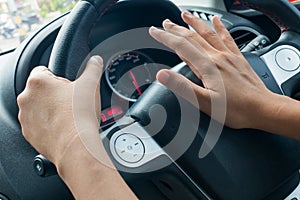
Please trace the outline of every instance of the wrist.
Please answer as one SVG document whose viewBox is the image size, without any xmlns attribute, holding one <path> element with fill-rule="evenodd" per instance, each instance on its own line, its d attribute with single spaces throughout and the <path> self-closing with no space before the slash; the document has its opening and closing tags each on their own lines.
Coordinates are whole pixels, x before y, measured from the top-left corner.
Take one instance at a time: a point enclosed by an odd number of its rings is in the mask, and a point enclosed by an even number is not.
<svg viewBox="0 0 300 200">
<path fill-rule="evenodd" d="M 255 110 L 254 108 L 255 114 L 253 117 L 253 127 L 250 128 L 252 128 L 266 131 L 273 132 L 272 127 L 275 127 L 274 124 L 279 123 L 281 123 L 281 117 L 284 111 L 285 105 L 287 102 L 286 98 L 287 99 L 288 97 L 274 93 L 270 92 L 268 94 L 264 96 L 263 100 L 257 103 L 260 105 L 258 105 Z"/>
<path fill-rule="evenodd" d="M 66 150 L 61 160 L 57 165 L 57 170 L 59 175 L 68 187 L 75 198 L 79 200 L 84 199 L 99 199 L 100 195 L 104 199 L 135 199 L 135 197 L 111 162 L 111 161 L 104 148 L 103 144 L 100 142 L 97 149 L 97 152 L 91 152 L 90 147 L 85 147 L 85 142 L 78 135 L 72 142 Z M 102 141 L 99 136 L 98 141 Z M 116 186 L 119 190 L 115 191 Z"/>
<path fill-rule="evenodd" d="M 72 136 L 71 137 L 67 137 L 66 140 L 62 146 L 63 148 L 60 152 L 60 154 L 56 156 L 56 159 L 54 163 L 59 171 L 63 172 L 65 168 L 69 168 L 68 164 L 73 162 L 72 161 L 90 157 L 97 155 L 99 151 L 99 146 L 101 149 L 102 145 L 102 142 L 98 132 L 97 123 L 96 125 L 91 123 L 86 123 L 82 122 L 87 125 L 86 126 L 81 128 L 77 126 L 72 126 L 75 128 L 73 129 L 68 134 Z"/>
<path fill-rule="evenodd" d="M 93 139 L 97 140 L 96 144 L 97 148 L 93 147 L 93 144 L 88 144 L 77 134 L 76 134 L 64 151 L 57 163 L 55 163 L 59 175 L 62 179 L 66 179 L 68 180 L 70 176 L 73 176 L 78 167 L 82 167 L 81 170 L 86 170 L 85 168 L 90 165 L 98 164 L 102 164 L 111 167 L 113 166 L 110 161 L 105 150 L 102 144 L 100 136 Z M 103 159 L 107 157 L 109 159 Z"/>
<path fill-rule="evenodd" d="M 81 156 L 85 156 L 82 153 L 84 149 L 82 147 L 80 139 L 78 135 L 75 135 L 70 142 L 63 152 L 58 160 L 54 163 L 57 169 L 58 174 L 63 180 L 66 175 L 68 174 L 64 173 L 69 170 L 69 166 L 72 166 L 73 161 L 71 160 L 75 158 L 79 160 Z"/>
</svg>

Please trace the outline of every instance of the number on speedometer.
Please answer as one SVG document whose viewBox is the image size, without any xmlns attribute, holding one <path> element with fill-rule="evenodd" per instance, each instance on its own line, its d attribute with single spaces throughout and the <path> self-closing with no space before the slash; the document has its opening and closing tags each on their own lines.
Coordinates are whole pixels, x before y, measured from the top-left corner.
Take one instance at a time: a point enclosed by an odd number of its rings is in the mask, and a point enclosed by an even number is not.
<svg viewBox="0 0 300 200">
<path fill-rule="evenodd" d="M 157 66 L 150 58 L 143 54 L 138 52 L 132 52 L 128 53 L 122 54 L 113 58 L 109 64 L 105 73 L 106 79 L 108 84 L 115 94 L 122 98 L 132 102 L 135 102 L 155 79 L 156 74 L 159 70 Z"/>
</svg>

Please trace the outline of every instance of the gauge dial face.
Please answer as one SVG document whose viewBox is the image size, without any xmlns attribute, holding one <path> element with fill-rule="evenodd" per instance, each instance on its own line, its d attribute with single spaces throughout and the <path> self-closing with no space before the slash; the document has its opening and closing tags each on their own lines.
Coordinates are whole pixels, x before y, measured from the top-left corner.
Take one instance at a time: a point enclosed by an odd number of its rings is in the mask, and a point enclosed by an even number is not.
<svg viewBox="0 0 300 200">
<path fill-rule="evenodd" d="M 135 102 L 155 79 L 156 74 L 159 70 L 151 59 L 145 55 L 138 52 L 129 52 L 131 53 L 126 53 L 118 56 L 112 59 L 107 68 L 105 72 L 106 79 L 108 84 L 115 94 L 124 99 L 133 102 Z"/>
</svg>

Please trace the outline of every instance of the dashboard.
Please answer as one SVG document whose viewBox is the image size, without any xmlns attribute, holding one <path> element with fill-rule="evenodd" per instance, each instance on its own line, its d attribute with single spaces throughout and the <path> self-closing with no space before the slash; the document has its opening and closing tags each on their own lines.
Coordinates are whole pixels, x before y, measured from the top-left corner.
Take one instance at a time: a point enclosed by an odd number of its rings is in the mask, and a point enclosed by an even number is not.
<svg viewBox="0 0 300 200">
<path fill-rule="evenodd" d="M 132 0 L 134 1 L 121 1 L 115 6 L 95 25 L 90 37 L 90 48 L 94 54 L 99 54 L 104 58 L 105 64 L 105 71 L 101 80 L 102 110 L 102 121 L 101 126 L 104 130 L 125 114 L 130 107 L 155 79 L 156 74 L 160 69 L 167 68 L 172 68 L 181 62 L 177 55 L 156 43 L 148 34 L 148 27 L 153 25 L 159 27 L 164 19 L 168 18 L 177 23 L 186 26 L 180 18 L 180 14 L 176 6 L 171 6 L 167 3 L 156 5 L 142 1 Z M 246 19 L 244 15 L 241 17 L 222 10 L 217 10 L 213 8 L 194 6 L 181 6 L 180 10 L 188 10 L 203 20 L 209 25 L 211 25 L 210 20 L 212 16 L 216 15 L 220 16 L 222 21 L 228 29 L 241 49 L 257 36 L 261 34 L 267 35 L 271 41 L 276 41 L 281 31 L 270 21 L 264 17 Z M 37 32 L 32 38 L 28 38 L 14 53 L 18 59 L 16 63 L 10 63 L 17 66 L 16 91 L 17 95 L 23 90 L 28 76 L 30 72 L 35 66 L 48 64 L 53 44 L 60 27 L 66 16 L 62 16 Z M 236 1 L 230 9 L 232 12 L 247 9 Z M 118 22 L 120 23 L 111 23 L 112 21 Z M 296 3 L 300 1 L 292 1 Z"/>
<path fill-rule="evenodd" d="M 98 54 L 102 56 L 104 60 L 105 69 L 101 81 L 101 104 L 102 108 L 101 117 L 101 128 L 105 130 L 126 113 L 131 106 L 143 93 L 151 83 L 155 81 L 157 72 L 161 69 L 171 68 L 182 62 L 181 59 L 173 52 L 159 44 L 150 37 L 148 33 L 148 27 L 153 26 L 161 27 L 162 21 L 167 18 L 183 26 L 186 26 L 180 17 L 180 13 L 177 7 L 166 1 L 157 5 L 143 1 L 132 0 L 134 1 L 121 1 L 108 12 L 95 25 L 90 35 L 89 47 L 91 50 L 91 54 Z M 18 68 L 18 76 L 16 82 L 17 87 L 16 90 L 17 94 L 21 92 L 25 85 L 26 78 L 33 67 L 40 65 L 47 66 L 55 38 L 59 30 L 61 24 L 66 16 L 62 16 L 38 32 L 38 37 L 31 38 L 27 45 L 19 55 Z M 187 7 L 181 6 L 180 10 L 188 10 L 211 26 L 210 18 L 215 15 L 220 16 L 222 21 L 232 34 L 240 48 L 244 46 L 257 36 L 264 33 L 264 30 L 249 20 L 229 13 L 224 11 L 201 7 Z M 120 21 L 120 23 L 110 23 L 113 21 Z M 47 29 L 51 29 L 50 33 Z"/>
<path fill-rule="evenodd" d="M 181 62 L 178 56 L 162 45 L 153 40 L 148 33 L 149 26 L 155 26 L 160 27 L 163 20 L 168 18 L 180 24 L 185 26 L 180 17 L 180 13 L 175 5 L 170 7 L 168 1 L 162 1 L 166 3 L 155 4 L 142 1 L 121 1 L 108 12 L 97 23 L 94 27 L 90 35 L 89 47 L 91 50 L 91 54 L 98 54 L 103 57 L 105 69 L 101 81 L 101 105 L 102 109 L 101 116 L 101 128 L 105 129 L 111 125 L 118 119 L 124 115 L 130 107 L 156 78 L 156 74 L 160 69 L 171 68 Z M 27 47 L 20 53 L 18 65 L 19 76 L 17 79 L 17 93 L 21 92 L 25 85 L 24 73 L 28 76 L 30 71 L 36 66 L 41 65 L 48 65 L 55 38 L 59 30 L 59 26 L 64 20 L 66 16 L 62 16 L 47 27 L 41 30 L 38 34 L 40 38 L 34 37 Z M 113 19 L 115 21 L 120 21 L 120 23 L 111 23 Z M 46 29 L 52 29 L 50 33 Z M 157 13 L 158 8 L 161 12 Z M 130 14 L 135 12 L 135 15 Z"/>
<path fill-rule="evenodd" d="M 169 3 L 162 4 L 158 7 L 152 4 L 134 1 L 123 1 L 119 3 L 114 7 L 96 24 L 91 32 L 89 46 L 91 50 L 91 54 L 100 54 L 104 60 L 105 69 L 101 81 L 101 104 L 102 108 L 101 117 L 101 128 L 105 129 L 112 125 L 115 121 L 125 115 L 130 107 L 156 78 L 156 74 L 160 69 L 171 68 L 179 64 L 181 60 L 176 54 L 155 41 L 148 35 L 148 27 L 153 26 L 161 27 L 162 21 L 167 18 L 184 26 L 186 26 L 180 18 L 180 13 L 176 6 L 170 8 Z M 16 90 L 17 94 L 21 92 L 25 86 L 26 78 L 29 74 L 32 68 L 39 65 L 43 65 L 47 66 L 53 46 L 54 40 L 65 17 L 63 16 L 38 32 L 38 37 L 30 38 L 31 42 L 20 52 L 18 64 L 18 76 L 16 82 Z M 187 9 L 210 25 L 210 17 L 216 15 L 220 15 L 223 22 L 231 32 L 241 47 L 258 35 L 264 31 L 262 29 L 250 21 L 223 11 L 207 8 L 195 7 L 181 7 L 182 10 Z M 118 19 L 122 19 L 122 23 L 111 23 L 112 20 L 118 21 Z M 133 11 L 136 15 L 130 15 Z M 157 12 L 158 8 L 161 12 Z M 47 29 L 51 29 L 50 33 Z"/>
</svg>

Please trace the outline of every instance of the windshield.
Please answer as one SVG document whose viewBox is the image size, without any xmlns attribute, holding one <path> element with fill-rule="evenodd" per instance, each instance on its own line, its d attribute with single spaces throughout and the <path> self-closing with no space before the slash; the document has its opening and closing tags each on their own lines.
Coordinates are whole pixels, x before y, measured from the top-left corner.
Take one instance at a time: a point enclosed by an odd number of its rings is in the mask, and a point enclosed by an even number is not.
<svg viewBox="0 0 300 200">
<path fill-rule="evenodd" d="M 72 9 L 78 0 L 0 0 L 0 53 L 6 52 L 15 48 L 25 39 L 30 35 L 43 26 L 59 16 L 64 13 Z M 218 0 L 170 0 L 179 5 L 196 5 L 218 7 L 211 4 L 218 4 L 221 2 Z M 300 0 L 288 0 L 291 2 L 299 2 Z"/>
<path fill-rule="evenodd" d="M 77 0 L 12 0 L 0 0 L 0 53 L 5 52 L 11 50 L 15 48 L 27 37 L 38 29 L 52 20 L 57 17 L 73 8 Z"/>
<path fill-rule="evenodd" d="M 40 28 L 59 16 L 68 11 L 72 9 L 78 0 L 0 0 L 0 53 L 15 49 L 21 42 Z M 201 0 L 172 0 L 176 5 L 189 4 L 195 4 L 195 2 L 199 2 Z"/>
</svg>

